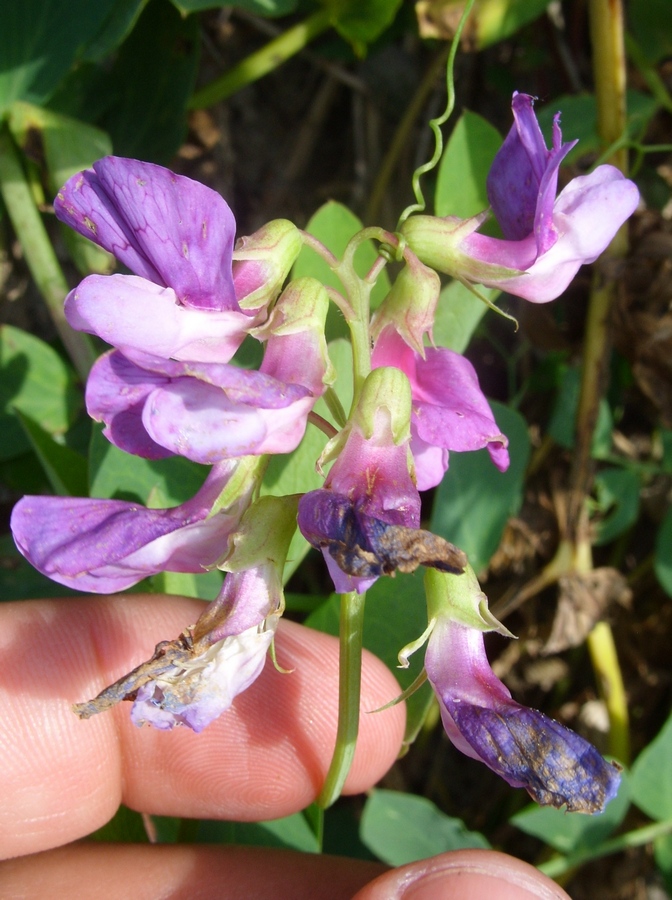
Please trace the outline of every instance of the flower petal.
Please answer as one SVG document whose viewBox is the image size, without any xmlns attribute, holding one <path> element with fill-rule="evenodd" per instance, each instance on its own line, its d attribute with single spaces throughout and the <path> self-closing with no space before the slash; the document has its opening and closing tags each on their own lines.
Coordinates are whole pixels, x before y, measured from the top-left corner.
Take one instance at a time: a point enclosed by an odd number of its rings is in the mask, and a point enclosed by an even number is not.
<svg viewBox="0 0 672 900">
<path fill-rule="evenodd" d="M 65 313 L 69 323 L 75 329 L 95 334 L 140 364 L 150 356 L 206 362 L 228 362 L 257 321 L 237 311 L 210 312 L 181 306 L 174 291 L 138 277 L 121 275 L 103 276 L 87 276 L 66 298 Z"/>
<path fill-rule="evenodd" d="M 204 185 L 159 166 L 130 159 L 107 157 L 95 163 L 93 167 L 72 177 L 59 192 L 54 204 L 58 218 L 112 253 L 134 273 L 164 286 L 172 288 L 181 304 L 190 308 L 217 311 L 238 309 L 231 272 L 235 222 L 232 212 L 221 196 Z"/>
</svg>

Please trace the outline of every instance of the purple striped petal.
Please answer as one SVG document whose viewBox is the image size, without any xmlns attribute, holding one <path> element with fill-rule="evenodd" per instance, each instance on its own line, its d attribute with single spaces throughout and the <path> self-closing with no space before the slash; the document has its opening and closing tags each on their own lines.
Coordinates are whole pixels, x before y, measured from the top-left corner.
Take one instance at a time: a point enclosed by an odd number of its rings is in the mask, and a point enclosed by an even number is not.
<svg viewBox="0 0 672 900">
<path fill-rule="evenodd" d="M 116 157 L 107 157 L 95 163 L 93 168 L 72 176 L 59 193 L 54 204 L 58 218 L 111 253 L 134 273 L 161 286 L 172 288 L 180 304 L 192 309 L 219 311 L 238 309 L 231 272 L 235 222 L 232 212 L 221 196 L 205 186 L 157 165 Z"/>
</svg>

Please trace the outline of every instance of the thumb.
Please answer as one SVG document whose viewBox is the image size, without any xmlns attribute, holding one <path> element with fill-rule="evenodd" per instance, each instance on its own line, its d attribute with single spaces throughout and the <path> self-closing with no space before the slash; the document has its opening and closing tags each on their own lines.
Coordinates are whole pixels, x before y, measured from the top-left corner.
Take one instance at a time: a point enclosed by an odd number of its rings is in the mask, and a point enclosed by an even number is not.
<svg viewBox="0 0 672 900">
<path fill-rule="evenodd" d="M 558 885 L 527 863 L 499 852 L 482 850 L 461 850 L 447 853 L 388 871 L 367 885 L 356 894 L 353 900 L 433 900 L 491 900 L 495 897 L 499 900 L 569 900 L 568 896 Z"/>
</svg>

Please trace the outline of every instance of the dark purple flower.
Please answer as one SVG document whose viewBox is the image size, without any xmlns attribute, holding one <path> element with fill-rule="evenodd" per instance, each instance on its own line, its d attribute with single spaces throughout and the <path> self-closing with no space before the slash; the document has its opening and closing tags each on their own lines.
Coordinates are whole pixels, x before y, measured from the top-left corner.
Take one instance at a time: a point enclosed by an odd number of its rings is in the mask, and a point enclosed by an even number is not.
<svg viewBox="0 0 672 900">
<path fill-rule="evenodd" d="M 635 210 L 639 199 L 637 187 L 613 166 L 600 166 L 588 175 L 574 178 L 556 198 L 558 171 L 561 161 L 576 142 L 563 143 L 557 115 L 553 127 L 553 147 L 547 149 L 533 110 L 533 97 L 515 92 L 513 99 L 514 124 L 495 159 L 487 182 L 488 196 L 504 236 L 503 240 L 478 234 L 477 230 L 487 216 L 486 212 L 466 221 L 451 217 L 412 216 L 404 224 L 402 231 L 412 249 L 423 262 L 458 279 L 501 289 L 534 302 L 548 302 L 563 292 L 582 264 L 594 262 L 608 245 L 618 229 Z"/>
<path fill-rule="evenodd" d="M 576 733 L 539 712 L 516 703 L 508 690 L 492 671 L 484 649 L 483 631 L 444 615 L 436 621 L 427 646 L 425 668 L 438 700 L 445 729 L 452 743 L 465 754 L 481 761 L 515 787 L 524 787 L 538 803 L 585 813 L 600 813 L 617 792 L 620 779 L 618 767 L 605 761 L 596 749 Z"/>
</svg>

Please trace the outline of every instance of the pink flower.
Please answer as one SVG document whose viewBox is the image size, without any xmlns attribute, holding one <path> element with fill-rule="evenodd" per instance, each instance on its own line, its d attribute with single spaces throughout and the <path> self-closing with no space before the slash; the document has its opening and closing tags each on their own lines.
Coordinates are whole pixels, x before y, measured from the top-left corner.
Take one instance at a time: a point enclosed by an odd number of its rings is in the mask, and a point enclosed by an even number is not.
<svg viewBox="0 0 672 900">
<path fill-rule="evenodd" d="M 477 230 L 488 215 L 484 213 L 467 220 L 450 217 L 412 216 L 405 222 L 402 231 L 410 247 L 424 263 L 455 278 L 498 288 L 533 302 L 547 302 L 556 298 L 564 291 L 582 264 L 594 262 L 609 244 L 618 229 L 635 210 L 639 199 L 637 187 L 612 166 L 600 166 L 588 175 L 574 178 L 556 198 L 558 171 L 561 161 L 576 142 L 563 143 L 557 115 L 553 127 L 553 147 L 547 149 L 533 110 L 533 97 L 515 92 L 513 99 L 514 124 L 493 163 L 487 182 L 488 196 L 504 236 L 503 240 L 478 234 Z"/>
</svg>

